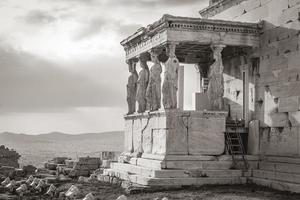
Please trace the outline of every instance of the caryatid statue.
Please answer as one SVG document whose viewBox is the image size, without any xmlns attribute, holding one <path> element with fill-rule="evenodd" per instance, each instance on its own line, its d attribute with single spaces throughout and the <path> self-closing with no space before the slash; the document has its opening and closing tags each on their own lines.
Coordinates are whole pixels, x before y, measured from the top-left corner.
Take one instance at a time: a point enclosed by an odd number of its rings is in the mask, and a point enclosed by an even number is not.
<svg viewBox="0 0 300 200">
<path fill-rule="evenodd" d="M 158 59 L 158 54 L 154 52 L 150 52 L 151 57 L 151 61 L 155 64 L 151 67 L 150 72 L 149 83 L 147 88 L 146 95 L 147 102 L 148 106 L 148 108 L 152 111 L 158 110 L 161 106 L 161 79 L 162 67 L 159 60 Z"/>
<path fill-rule="evenodd" d="M 146 92 L 149 80 L 149 69 L 145 60 L 140 60 L 140 67 L 142 68 L 140 72 L 139 73 L 137 84 L 137 93 L 136 97 L 138 104 L 138 113 L 143 113 L 146 109 L 147 103 L 146 96 Z"/>
<path fill-rule="evenodd" d="M 171 43 L 167 49 L 167 53 L 169 54 L 169 57 L 165 64 L 165 68 L 164 79 L 162 88 L 163 100 L 163 104 L 165 109 L 173 109 L 177 108 L 177 100 L 178 80 L 178 76 L 179 62 L 177 58 L 176 59 L 175 51 L 176 45 Z"/>
<path fill-rule="evenodd" d="M 128 62 L 129 72 L 131 73 L 129 77 L 128 76 L 127 91 L 127 97 L 128 109 L 128 113 L 126 114 L 133 114 L 136 110 L 136 101 L 137 87 L 138 75 L 136 69 L 136 63 L 132 61 L 130 61 Z"/>
<path fill-rule="evenodd" d="M 221 52 L 225 46 L 223 45 L 215 45 L 211 47 L 213 51 L 214 63 L 210 66 L 208 75 L 209 81 L 209 83 L 207 92 L 209 101 L 210 101 L 211 107 L 214 110 L 221 110 L 223 109 L 223 105 L 224 85 L 223 73 L 224 67 L 222 61 L 222 56 Z"/>
</svg>

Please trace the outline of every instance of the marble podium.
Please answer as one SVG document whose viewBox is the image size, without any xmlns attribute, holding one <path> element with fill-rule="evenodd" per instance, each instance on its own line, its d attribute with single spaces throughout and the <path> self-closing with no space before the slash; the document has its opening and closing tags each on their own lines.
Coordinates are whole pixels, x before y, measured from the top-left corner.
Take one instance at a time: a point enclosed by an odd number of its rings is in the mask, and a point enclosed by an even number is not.
<svg viewBox="0 0 300 200">
<path fill-rule="evenodd" d="M 177 109 L 171 109 L 173 110 L 157 111 L 145 113 L 129 115 L 125 116 L 125 150 L 123 154 L 134 157 L 135 153 L 141 150 L 141 158 L 147 159 L 166 160 L 170 157 L 175 156 L 179 157 L 178 162 L 180 162 L 180 158 L 192 156 L 215 155 L 219 155 L 223 154 L 225 147 L 224 130 L 225 132 L 225 120 L 228 112 L 216 111 L 184 111 Z"/>
</svg>

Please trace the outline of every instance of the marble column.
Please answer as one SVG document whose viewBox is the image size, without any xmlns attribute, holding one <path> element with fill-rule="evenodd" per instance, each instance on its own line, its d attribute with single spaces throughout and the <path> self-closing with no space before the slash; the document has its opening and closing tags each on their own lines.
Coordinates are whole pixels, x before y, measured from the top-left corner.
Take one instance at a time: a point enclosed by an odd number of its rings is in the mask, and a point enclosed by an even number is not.
<svg viewBox="0 0 300 200">
<path fill-rule="evenodd" d="M 214 62 L 214 63 L 210 66 L 208 75 L 209 81 L 208 89 L 207 91 L 208 97 L 211 107 L 212 110 L 220 110 L 224 109 L 223 101 L 224 89 L 224 85 L 223 72 L 224 68 L 222 60 L 222 56 L 221 52 L 222 52 L 225 46 L 226 45 L 212 45 L 211 48 L 213 52 Z"/>
</svg>

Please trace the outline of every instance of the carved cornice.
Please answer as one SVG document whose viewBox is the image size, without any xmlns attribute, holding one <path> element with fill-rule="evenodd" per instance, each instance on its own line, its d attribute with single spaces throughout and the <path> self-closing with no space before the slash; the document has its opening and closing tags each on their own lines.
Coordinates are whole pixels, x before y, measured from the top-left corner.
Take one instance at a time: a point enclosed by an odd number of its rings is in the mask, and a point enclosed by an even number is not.
<svg viewBox="0 0 300 200">
<path fill-rule="evenodd" d="M 167 31 L 197 32 L 215 32 L 232 33 L 244 35 L 258 35 L 261 28 L 259 24 L 253 23 L 249 23 L 228 21 L 207 19 L 197 18 L 181 17 L 177 17 L 169 15 L 164 15 L 160 20 L 150 25 L 146 28 L 140 28 L 138 31 L 121 42 L 121 44 L 124 48 L 126 52 L 126 56 L 130 55 L 130 57 L 135 56 L 135 52 L 143 50 L 147 51 L 150 48 L 165 44 L 168 42 L 168 38 Z"/>
</svg>

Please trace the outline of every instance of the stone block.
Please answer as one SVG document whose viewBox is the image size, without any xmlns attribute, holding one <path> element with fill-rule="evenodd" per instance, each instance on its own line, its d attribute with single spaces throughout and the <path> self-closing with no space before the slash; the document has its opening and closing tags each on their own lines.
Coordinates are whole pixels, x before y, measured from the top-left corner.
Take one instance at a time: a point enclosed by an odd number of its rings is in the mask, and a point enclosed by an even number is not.
<svg viewBox="0 0 300 200">
<path fill-rule="evenodd" d="M 137 165 L 140 166 L 152 169 L 165 169 L 166 167 L 166 166 L 164 161 L 152 160 L 148 159 L 138 158 L 137 161 Z"/>
<path fill-rule="evenodd" d="M 131 119 L 126 119 L 125 121 L 124 138 L 124 144 L 125 152 L 132 152 L 133 150 L 133 145 L 132 141 L 133 137 L 133 120 Z"/>
<path fill-rule="evenodd" d="M 262 122 L 263 123 L 268 126 L 271 127 L 288 127 L 289 125 L 288 119 L 288 115 L 285 113 L 264 113 L 264 118 Z"/>
<path fill-rule="evenodd" d="M 289 173 L 273 171 L 259 170 L 254 170 L 253 173 L 253 177 L 261 178 L 265 179 L 281 181 L 293 183 L 300 184 L 300 176 L 299 174 Z"/>
<path fill-rule="evenodd" d="M 143 124 L 143 120 L 141 119 L 137 119 L 133 121 L 133 137 L 132 135 L 133 139 L 132 138 L 133 142 L 133 151 L 138 151 L 138 150 L 141 146 L 141 140 L 142 142 L 141 133 L 143 128 L 144 128 Z"/>
<path fill-rule="evenodd" d="M 223 153 L 225 148 L 224 130 L 225 128 L 225 118 L 219 118 L 212 115 L 209 118 L 193 116 L 189 119 L 190 126 L 189 124 L 188 141 L 188 150 L 189 154 L 194 155 L 198 154 L 199 155 L 219 155 Z"/>
<path fill-rule="evenodd" d="M 109 160 L 102 160 L 102 162 L 101 167 L 105 168 L 109 168 L 111 163 L 111 161 Z"/>
<path fill-rule="evenodd" d="M 249 124 L 248 145 L 246 146 L 248 147 L 247 152 L 247 153 L 252 155 L 256 155 L 260 153 L 259 150 L 260 137 L 259 130 L 260 126 L 259 125 L 259 120 L 254 120 L 249 123 Z"/>
<path fill-rule="evenodd" d="M 167 126 L 166 139 L 166 150 L 167 154 L 179 154 L 177 155 L 187 154 L 187 129 L 185 125 L 186 116 L 186 112 L 178 110 L 174 110 L 166 113 L 167 119 Z"/>
<path fill-rule="evenodd" d="M 279 181 L 265 179 L 252 177 L 249 180 L 250 183 L 252 183 L 263 186 L 275 189 L 277 190 L 286 191 L 300 193 L 300 185 L 298 184 L 291 183 Z"/>
<path fill-rule="evenodd" d="M 53 157 L 53 162 L 56 164 L 65 164 L 65 160 L 69 159 L 66 157 L 55 157 L 54 159 Z"/>
<path fill-rule="evenodd" d="M 293 96 L 291 97 L 283 97 L 279 98 L 278 112 L 294 112 L 299 110 L 300 106 L 300 97 L 298 96 Z"/>
<path fill-rule="evenodd" d="M 298 82 L 283 82 L 279 84 L 274 85 L 270 85 L 269 87 L 271 92 L 273 96 L 273 97 L 277 97 L 277 98 L 281 97 L 296 96 L 300 96 L 300 82 L 296 81 Z"/>
<path fill-rule="evenodd" d="M 192 106 L 194 110 L 209 110 L 211 109 L 209 101 L 207 96 L 206 93 L 193 93 L 192 102 Z"/>
<path fill-rule="evenodd" d="M 298 127 L 287 127 L 283 128 L 267 128 L 262 131 L 260 146 L 260 150 L 262 154 L 267 155 L 288 156 L 298 155 Z"/>
<path fill-rule="evenodd" d="M 167 143 L 166 139 L 167 139 L 168 130 L 163 129 L 159 129 L 155 130 L 155 128 L 152 132 L 152 145 L 153 143 L 152 150 L 152 154 L 165 155 L 167 150 L 166 147 L 166 143 Z"/>
<path fill-rule="evenodd" d="M 294 51 L 296 52 L 291 52 L 288 57 L 288 68 L 291 69 L 296 68 L 294 69 L 299 69 L 300 65 L 300 55 L 299 51 Z"/>
<path fill-rule="evenodd" d="M 217 169 L 221 170 L 228 169 L 232 166 L 232 161 L 166 161 L 166 168 L 169 169 L 181 169 L 190 170 L 194 169 L 199 170 L 197 169 L 213 170 Z"/>
<path fill-rule="evenodd" d="M 297 112 L 289 112 L 288 115 L 289 122 L 291 126 L 300 126 L 300 111 L 295 111 Z"/>
</svg>

